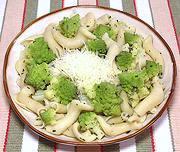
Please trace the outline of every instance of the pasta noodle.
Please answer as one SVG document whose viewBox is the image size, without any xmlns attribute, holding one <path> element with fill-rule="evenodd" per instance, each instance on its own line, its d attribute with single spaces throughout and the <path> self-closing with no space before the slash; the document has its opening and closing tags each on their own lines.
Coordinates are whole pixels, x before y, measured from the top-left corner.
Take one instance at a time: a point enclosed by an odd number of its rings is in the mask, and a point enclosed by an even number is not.
<svg viewBox="0 0 180 152">
<path fill-rule="evenodd" d="M 17 99 L 18 101 L 24 105 L 26 105 L 24 106 L 33 112 L 37 114 L 38 114 L 40 108 L 41 109 L 45 107 L 40 103 L 36 101 L 31 98 L 30 99 L 30 94 L 31 96 L 34 92 L 34 89 L 30 86 L 25 86 L 20 92 L 19 94 L 18 92 Z"/>
<path fill-rule="evenodd" d="M 159 63 L 161 66 L 162 64 L 162 68 L 164 65 L 164 61 L 162 56 L 160 52 L 154 48 L 152 38 L 152 36 L 148 36 L 143 42 L 143 47 L 146 51 L 146 53 L 152 57 L 152 59 Z"/>
<path fill-rule="evenodd" d="M 144 115 L 149 111 L 151 111 L 154 107 L 158 105 L 162 102 L 164 97 L 163 88 L 161 84 L 160 83 L 158 78 L 157 77 L 153 86 L 153 88 L 150 94 L 142 101 L 136 106 L 134 110 L 139 116 L 143 116 Z"/>
<path fill-rule="evenodd" d="M 81 20 L 81 26 L 85 27 L 86 28 L 90 31 L 91 31 L 95 28 L 96 22 L 96 21 L 95 17 L 93 13 L 90 12 L 86 14 Z"/>
<path fill-rule="evenodd" d="M 53 28 L 56 28 L 54 26 L 56 25 L 53 24 L 51 24 L 47 26 L 45 30 L 43 36 L 44 34 L 44 38 L 46 42 L 47 40 L 48 45 L 52 51 L 57 55 L 55 56 L 59 56 L 62 55 L 63 51 L 64 52 L 60 45 L 55 41 L 53 36 L 52 33 Z"/>
<path fill-rule="evenodd" d="M 129 131 L 139 129 L 142 127 L 142 123 L 135 123 L 137 122 L 131 123 L 122 123 L 118 124 L 110 125 L 107 123 L 106 122 L 101 116 L 97 116 L 97 118 L 101 126 L 105 133 L 109 136 L 115 136 Z"/>
<path fill-rule="evenodd" d="M 121 116 L 116 116 L 118 117 L 109 118 L 111 119 L 107 120 L 107 123 L 110 124 L 118 124 L 123 122 L 123 120 Z"/>
<path fill-rule="evenodd" d="M 132 115 L 133 114 L 133 110 L 131 106 L 129 104 L 129 100 L 127 95 L 126 92 L 123 91 L 122 90 L 120 95 L 123 101 L 121 104 L 121 110 L 124 112 L 128 113 L 128 115 Z"/>
<path fill-rule="evenodd" d="M 52 30 L 52 33 L 54 38 L 63 48 L 67 48 L 71 49 L 78 48 L 82 47 L 84 44 L 84 42 L 86 42 L 88 38 L 93 39 L 95 39 L 95 36 L 87 30 L 85 28 L 81 28 L 77 34 L 74 38 L 68 38 L 64 36 L 59 32 L 55 29 Z"/>
<path fill-rule="evenodd" d="M 77 119 L 79 115 L 82 110 L 88 111 L 92 111 L 93 109 L 93 107 L 87 104 L 85 104 L 77 100 L 74 100 L 70 103 L 67 113 L 64 118 L 61 119 L 54 125 L 53 126 L 49 125 L 45 127 L 46 131 L 51 133 L 54 134 L 59 135 L 61 134 L 74 123 Z"/>
<path fill-rule="evenodd" d="M 107 14 L 104 15 L 98 18 L 96 23 L 97 25 L 102 24 L 108 24 L 110 22 L 111 16 Z"/>
</svg>

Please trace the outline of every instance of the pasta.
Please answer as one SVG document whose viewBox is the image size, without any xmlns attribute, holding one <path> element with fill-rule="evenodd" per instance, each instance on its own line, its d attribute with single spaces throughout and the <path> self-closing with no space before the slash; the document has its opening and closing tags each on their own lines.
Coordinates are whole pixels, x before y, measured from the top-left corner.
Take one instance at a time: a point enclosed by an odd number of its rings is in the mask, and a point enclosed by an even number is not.
<svg viewBox="0 0 180 152">
<path fill-rule="evenodd" d="M 146 53 L 150 55 L 152 58 L 154 60 L 160 64 L 160 65 L 164 66 L 164 61 L 162 56 L 161 53 L 154 48 L 152 40 L 152 36 L 148 36 L 143 42 L 143 46 L 146 51 Z"/>
<path fill-rule="evenodd" d="M 96 20 L 94 14 L 89 12 L 89 13 L 86 14 L 81 20 L 81 25 L 86 28 L 90 31 L 91 31 L 95 28 L 96 24 Z"/>
<path fill-rule="evenodd" d="M 30 94 L 31 96 L 34 92 L 34 89 L 30 86 L 25 86 L 20 92 L 19 94 L 18 92 L 17 98 L 18 102 L 19 102 L 25 106 L 27 108 L 33 112 L 37 114 L 38 114 L 39 110 L 40 109 L 44 108 L 44 106 L 38 102 L 34 100 L 31 98 L 30 99 Z"/>
<path fill-rule="evenodd" d="M 124 133 L 129 131 L 132 130 L 140 129 L 142 127 L 142 123 L 136 123 L 138 122 L 132 123 L 122 123 L 118 124 L 110 125 L 107 123 L 106 122 L 101 116 L 98 116 L 97 118 L 99 122 L 105 133 L 109 136 L 116 136 L 116 135 Z"/>
<path fill-rule="evenodd" d="M 97 18 L 94 13 L 90 12 L 81 18 L 80 14 L 76 14 L 70 17 L 65 17 L 58 23 L 49 23 L 46 27 L 42 34 L 35 35 L 25 39 L 22 43 L 24 49 L 16 63 L 15 67 L 19 77 L 17 82 L 21 90 L 16 95 L 17 103 L 20 107 L 35 114 L 36 119 L 33 123 L 36 127 L 54 135 L 59 136 L 63 135 L 71 138 L 75 138 L 82 142 L 86 142 L 101 141 L 104 137 L 113 136 L 124 134 L 140 129 L 149 118 L 158 111 L 158 107 L 164 99 L 163 83 L 161 83 L 161 76 L 164 63 L 163 56 L 157 51 L 153 45 L 151 35 L 145 38 L 136 32 L 136 28 L 129 24 L 118 20 L 107 14 L 105 14 Z"/>
<path fill-rule="evenodd" d="M 91 111 L 93 110 L 93 107 L 89 105 L 82 103 L 81 102 L 77 100 L 73 100 L 69 106 L 67 113 L 64 118 L 60 119 L 55 125 L 51 126 L 47 126 L 45 127 L 46 131 L 51 133 L 54 134 L 58 135 L 62 133 L 74 123 L 77 119 L 79 115 L 82 110 Z"/>
<path fill-rule="evenodd" d="M 159 81 L 157 77 L 157 81 L 155 78 L 155 80 L 152 91 L 151 92 L 149 95 L 150 96 L 148 96 L 135 107 L 134 111 L 140 116 L 141 116 L 145 115 L 148 111 L 152 110 L 155 106 L 159 105 L 163 100 L 164 97 L 163 90 L 162 86 Z"/>
<path fill-rule="evenodd" d="M 63 51 L 63 50 L 59 44 L 55 41 L 52 34 L 52 29 L 53 31 L 54 26 L 55 25 L 51 24 L 47 26 L 44 32 L 44 36 L 45 42 L 46 40 L 49 46 L 51 50 L 52 49 L 54 53 L 58 56 L 62 55 Z"/>
</svg>

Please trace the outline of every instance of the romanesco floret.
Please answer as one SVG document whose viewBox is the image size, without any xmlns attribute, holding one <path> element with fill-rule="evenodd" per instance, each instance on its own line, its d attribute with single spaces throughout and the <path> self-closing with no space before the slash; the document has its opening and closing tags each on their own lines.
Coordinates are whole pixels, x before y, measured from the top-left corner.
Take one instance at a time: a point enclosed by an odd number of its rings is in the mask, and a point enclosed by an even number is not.
<svg viewBox="0 0 180 152">
<path fill-rule="evenodd" d="M 44 62 L 48 64 L 49 63 L 54 60 L 56 56 L 53 52 L 53 51 L 49 49 L 47 42 L 45 42 L 43 37 L 39 37 L 41 38 L 36 38 L 34 42 L 33 43 L 29 45 L 28 50 L 26 55 L 27 57 L 27 66 L 31 66 L 33 64 L 40 64 Z"/>
<path fill-rule="evenodd" d="M 97 115 L 93 112 L 83 112 L 85 113 L 81 113 L 78 120 L 80 125 L 80 129 L 83 131 L 90 130 L 92 133 L 97 135 L 98 139 L 101 139 L 104 135 L 103 131 L 102 130 L 98 121 L 97 120 Z"/>
<path fill-rule="evenodd" d="M 49 83 L 51 79 L 51 77 L 49 69 L 47 64 L 45 63 L 41 63 L 43 64 L 37 64 L 33 66 L 33 67 L 28 70 L 25 80 L 26 83 L 32 86 L 36 89 L 38 90 L 41 89 L 45 89 L 45 88 Z"/>
<path fill-rule="evenodd" d="M 72 100 L 76 98 L 77 94 L 77 87 L 75 85 L 68 77 L 64 76 L 60 76 L 56 78 L 54 78 L 52 79 L 51 84 L 52 85 L 48 86 L 49 90 L 46 90 L 45 93 L 45 97 L 49 99 L 51 99 L 55 98 L 56 100 L 57 101 L 65 105 L 66 105 L 72 101 Z"/>
<path fill-rule="evenodd" d="M 145 72 L 146 70 L 147 75 L 149 78 L 153 78 L 155 76 L 159 75 L 162 71 L 162 66 L 158 63 L 157 63 L 154 61 L 146 61 Z"/>
<path fill-rule="evenodd" d="M 131 67 L 132 64 L 134 59 L 132 56 L 133 55 L 129 52 L 124 51 L 120 52 L 120 53 L 116 58 L 116 63 L 120 69 L 124 71 L 125 70 L 126 70 L 130 67 Z"/>
<path fill-rule="evenodd" d="M 113 84 L 112 84 L 108 82 L 101 82 L 100 84 L 96 84 L 94 87 L 95 92 L 95 96 L 92 100 L 93 106 L 94 104 L 95 112 L 100 113 L 104 113 L 104 115 L 109 116 L 117 116 L 121 114 L 121 110 L 120 105 L 121 101 L 122 101 L 119 95 L 120 90 Z"/>
<path fill-rule="evenodd" d="M 142 43 L 141 37 L 137 34 L 132 33 L 128 32 L 125 32 L 124 35 L 125 43 L 129 43 L 127 44 L 132 45 L 135 43 Z"/>
<path fill-rule="evenodd" d="M 120 74 L 119 73 L 119 77 L 120 83 L 121 85 L 125 92 L 126 91 L 128 93 L 130 93 L 134 91 L 134 89 L 140 88 L 144 86 L 145 80 L 144 74 L 141 72 L 124 72 Z"/>
<path fill-rule="evenodd" d="M 103 25 L 101 24 L 97 26 L 93 33 L 97 38 L 101 39 L 104 34 L 107 33 L 108 33 L 109 37 L 113 39 L 114 41 L 116 38 L 117 34 L 110 26 L 106 25 Z"/>
<path fill-rule="evenodd" d="M 53 108 L 48 108 L 50 109 L 47 109 L 41 113 L 40 112 L 40 116 L 42 120 L 45 124 L 46 125 L 52 125 L 56 122 L 55 118 L 56 112 Z"/>
<path fill-rule="evenodd" d="M 72 18 L 64 17 L 64 19 L 59 23 L 59 27 L 58 28 L 62 34 L 66 37 L 70 38 L 75 37 L 75 36 L 77 33 L 79 29 L 80 25 L 80 15 L 78 14 L 71 17 Z"/>
<path fill-rule="evenodd" d="M 98 53 L 99 56 L 103 56 L 106 55 L 107 51 L 107 47 L 105 43 L 102 39 L 94 39 L 96 40 L 91 40 L 87 41 L 87 46 L 89 51 L 95 52 Z"/>
</svg>

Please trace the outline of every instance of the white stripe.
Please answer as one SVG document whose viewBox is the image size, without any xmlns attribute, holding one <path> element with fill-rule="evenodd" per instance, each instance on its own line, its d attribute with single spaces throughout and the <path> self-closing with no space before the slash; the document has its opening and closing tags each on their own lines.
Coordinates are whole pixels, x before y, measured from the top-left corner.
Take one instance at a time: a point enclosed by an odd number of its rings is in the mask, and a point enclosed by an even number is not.
<svg viewBox="0 0 180 152">
<path fill-rule="evenodd" d="M 167 110 L 166 110 L 162 117 L 154 124 L 154 134 L 153 132 L 154 136 L 155 146 L 155 151 L 158 152 L 173 152 L 173 148 L 171 143 L 172 143 L 170 131 L 169 124 L 168 115 Z"/>
<path fill-rule="evenodd" d="M 64 0 L 64 7 L 74 6 L 77 5 L 77 0 Z"/>
<path fill-rule="evenodd" d="M 50 0 L 45 0 L 47 1 L 43 0 L 38 0 L 38 4 L 37 13 L 37 17 L 39 17 L 46 14 L 50 12 Z"/>
<path fill-rule="evenodd" d="M 57 146 L 56 152 L 74 152 L 75 150 L 74 146 L 67 145 L 63 145 L 59 144 Z"/>
<path fill-rule="evenodd" d="M 136 149 L 135 138 L 133 138 L 127 141 L 121 142 L 120 145 L 120 152 L 136 152 Z"/>
<path fill-rule="evenodd" d="M 115 9 L 123 11 L 123 9 L 122 0 L 118 0 L 118 3 L 117 0 L 111 0 L 109 1 L 110 3 L 110 7 Z"/>
<path fill-rule="evenodd" d="M 154 130 L 153 135 L 154 133 L 155 147 L 156 151 L 159 152 L 163 151 L 164 152 L 172 152 L 173 150 L 171 142 L 172 141 L 170 132 L 168 116 L 167 111 L 165 111 L 165 112 L 161 118 L 156 122 L 154 126 Z M 139 19 L 140 18 L 152 26 L 154 26 L 153 24 L 152 15 L 150 9 L 150 8 L 148 0 L 136 0 L 136 6 Z"/>
<path fill-rule="evenodd" d="M 24 129 L 23 139 L 21 152 L 37 152 L 38 150 L 38 142 L 39 136 L 35 134 L 30 130 L 29 129 L 26 125 Z"/>
<path fill-rule="evenodd" d="M 151 12 L 148 0 L 136 0 L 136 5 L 138 16 L 139 18 L 146 22 L 153 27 L 153 24 Z"/>
<path fill-rule="evenodd" d="M 32 131 L 29 131 L 27 127 L 25 127 L 23 135 L 23 139 L 21 152 L 36 152 L 38 151 L 38 147 L 39 141 L 38 143 L 39 139 L 39 136 L 38 136 L 34 134 L 32 136 Z M 37 15 L 37 17 L 39 17 L 50 12 L 50 0 L 45 0 L 47 1 L 42 0 L 38 0 Z"/>
<path fill-rule="evenodd" d="M 128 141 L 122 142 L 119 144 L 120 148 L 119 148 L 121 152 L 136 152 L 136 147 L 135 138 L 133 138 L 129 140 Z M 122 0 L 119 0 L 117 4 L 117 0 L 111 0 L 109 1 L 110 3 L 110 7 L 115 9 L 123 11 L 123 7 Z"/>
<path fill-rule="evenodd" d="M 0 36 L 1 34 L 3 24 L 4 16 L 5 14 L 3 13 L 5 13 L 6 1 L 7 0 L 1 0 L 0 3 Z"/>
</svg>

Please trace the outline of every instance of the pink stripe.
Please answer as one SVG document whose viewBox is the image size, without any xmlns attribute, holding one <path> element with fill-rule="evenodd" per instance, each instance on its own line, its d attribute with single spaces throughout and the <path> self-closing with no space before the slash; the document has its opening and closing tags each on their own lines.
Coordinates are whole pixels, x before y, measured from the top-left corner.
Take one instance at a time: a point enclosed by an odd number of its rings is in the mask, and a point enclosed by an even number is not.
<svg viewBox="0 0 180 152">
<path fill-rule="evenodd" d="M 8 139 L 8 135 L 10 123 L 10 118 L 11 112 L 11 108 L 9 109 L 8 118 L 7 126 L 6 133 L 4 143 L 3 152 L 6 152 L 6 147 Z"/>
<path fill-rule="evenodd" d="M 79 0 L 79 5 L 96 5 L 97 1 L 96 3 L 96 0 Z"/>
<path fill-rule="evenodd" d="M 167 41 L 173 52 L 176 60 L 178 73 L 180 72 L 180 63 L 178 47 L 178 43 L 176 38 L 176 34 L 174 28 L 173 29 L 173 24 L 170 12 L 168 5 L 168 2 L 164 0 L 152 0 L 150 1 L 151 5 L 154 19 L 156 29 L 164 38 Z M 176 89 L 174 94 L 173 103 L 172 105 L 172 102 L 169 109 L 170 111 L 170 116 L 172 128 L 173 135 L 174 139 L 175 149 L 176 151 L 180 151 L 180 138 L 179 134 L 180 130 L 180 120 L 178 115 L 180 107 L 180 101 L 179 103 L 180 95 L 178 92 L 180 89 L 180 77 L 178 74 L 176 82 Z"/>
<path fill-rule="evenodd" d="M 167 0 L 168 4 L 169 11 L 170 13 L 171 19 L 173 26 L 175 34 L 178 47 L 179 51 L 180 51 L 180 44 L 178 40 L 177 34 L 176 30 L 177 32 L 176 27 L 174 21 L 174 19 L 172 14 L 171 5 L 170 7 L 170 2 L 171 1 Z"/>
<path fill-rule="evenodd" d="M 152 146 L 152 152 L 155 152 L 155 144 L 153 132 L 153 127 L 150 127 L 149 132 L 150 130 L 150 134 Z"/>
<path fill-rule="evenodd" d="M 139 16 L 138 15 L 136 4 L 136 0 L 133 0 L 134 7 L 135 15 L 135 16 Z"/>
<path fill-rule="evenodd" d="M 24 1 L 22 0 L 18 0 L 14 1 L 8 1 L 7 6 L 4 23 L 0 45 L 0 72 L 1 70 L 0 77 L 0 82 L 2 87 L 3 87 L 3 83 L 2 85 L 3 80 L 2 80 L 3 62 L 5 53 L 8 46 L 11 41 L 15 36 L 21 29 L 22 20 L 23 16 L 23 11 Z M 1 91 L 0 94 L 0 105 L 0 122 L 1 126 L 0 133 L 0 151 L 4 151 L 3 150 L 6 134 L 6 130 L 8 123 L 9 103 L 8 105 L 7 99 L 3 91 Z M 15 16 L 17 17 L 12 17 Z M 17 7 L 14 7 L 15 6 Z"/>
</svg>

